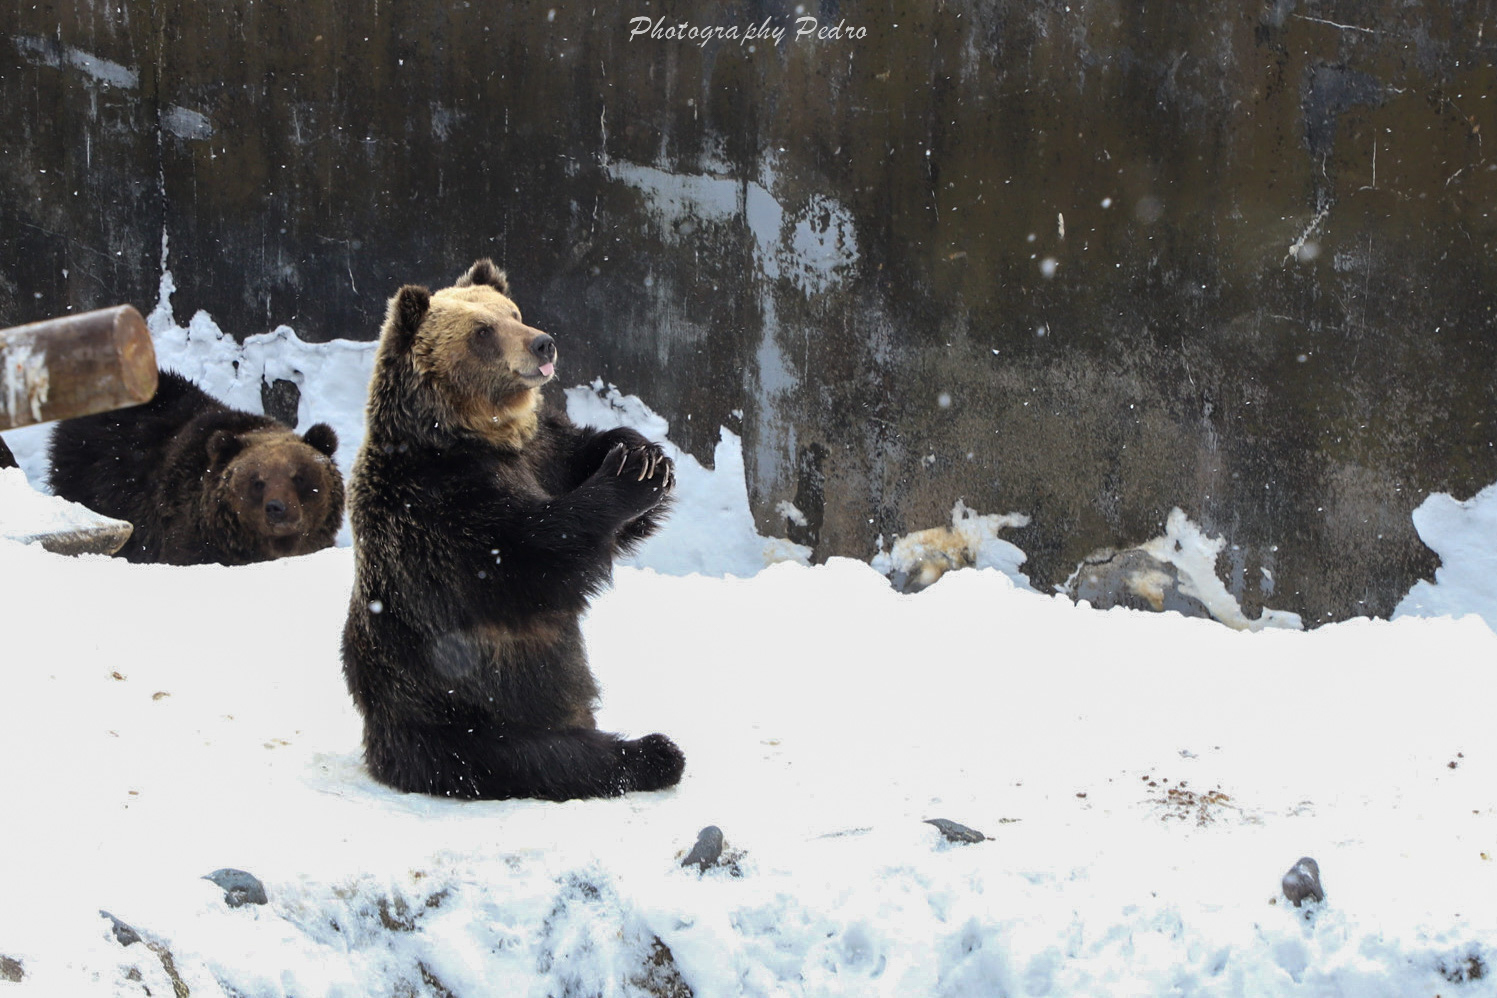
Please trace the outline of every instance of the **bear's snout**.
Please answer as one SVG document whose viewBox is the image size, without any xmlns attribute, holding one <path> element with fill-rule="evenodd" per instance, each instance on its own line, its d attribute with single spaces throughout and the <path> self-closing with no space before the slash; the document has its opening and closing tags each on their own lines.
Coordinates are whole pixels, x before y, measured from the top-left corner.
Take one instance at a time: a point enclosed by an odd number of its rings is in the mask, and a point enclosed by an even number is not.
<svg viewBox="0 0 1497 998">
<path fill-rule="evenodd" d="M 263 530 L 271 536 L 281 537 L 299 533 L 302 527 L 303 509 L 295 495 L 285 489 L 275 489 L 277 494 L 266 496 L 260 506 L 264 519 Z"/>
<path fill-rule="evenodd" d="M 542 364 L 553 363 L 557 355 L 557 350 L 554 339 L 548 334 L 540 333 L 530 341 L 529 348 L 532 353 Z"/>
</svg>

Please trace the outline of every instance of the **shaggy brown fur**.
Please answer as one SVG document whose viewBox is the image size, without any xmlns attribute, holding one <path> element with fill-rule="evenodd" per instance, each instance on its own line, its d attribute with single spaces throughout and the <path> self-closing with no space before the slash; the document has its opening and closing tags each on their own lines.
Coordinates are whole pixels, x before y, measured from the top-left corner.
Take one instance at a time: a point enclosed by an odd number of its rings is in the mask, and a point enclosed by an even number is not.
<svg viewBox="0 0 1497 998">
<path fill-rule="evenodd" d="M 342 521 L 344 495 L 342 478 L 331 457 L 337 447 L 337 435 L 327 424 L 315 424 L 301 437 L 273 419 L 225 407 L 177 373 L 162 370 L 156 396 L 145 405 L 64 421 L 54 431 L 50 446 L 52 491 L 105 515 L 130 521 L 136 528 L 118 555 L 137 562 L 242 564 L 307 553 L 331 546 Z"/>
<path fill-rule="evenodd" d="M 501 271 L 481 259 L 452 287 L 435 293 L 409 285 L 391 299 L 377 352 L 367 411 L 368 433 L 352 474 L 349 500 L 356 555 L 355 583 L 343 639 L 344 675 L 365 723 L 365 758 L 374 777 L 399 789 L 470 798 L 604 796 L 671 786 L 681 777 L 684 756 L 663 734 L 632 740 L 597 731 L 592 713 L 599 691 L 587 663 L 579 622 L 590 597 L 609 582 L 613 557 L 657 529 L 674 483 L 671 461 L 633 430 L 598 431 L 573 425 L 562 410 L 545 405 L 539 388 L 553 378 L 557 349 L 551 337 L 524 324 Z"/>
</svg>

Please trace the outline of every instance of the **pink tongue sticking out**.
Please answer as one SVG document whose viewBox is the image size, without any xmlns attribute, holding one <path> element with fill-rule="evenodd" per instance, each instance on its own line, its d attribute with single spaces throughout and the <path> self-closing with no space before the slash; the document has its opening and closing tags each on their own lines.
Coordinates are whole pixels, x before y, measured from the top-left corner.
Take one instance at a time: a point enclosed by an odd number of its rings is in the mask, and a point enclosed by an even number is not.
<svg viewBox="0 0 1497 998">
<path fill-rule="evenodd" d="M 539 368 L 541 374 L 548 377 L 554 373 L 554 363 L 546 363 Z"/>
</svg>

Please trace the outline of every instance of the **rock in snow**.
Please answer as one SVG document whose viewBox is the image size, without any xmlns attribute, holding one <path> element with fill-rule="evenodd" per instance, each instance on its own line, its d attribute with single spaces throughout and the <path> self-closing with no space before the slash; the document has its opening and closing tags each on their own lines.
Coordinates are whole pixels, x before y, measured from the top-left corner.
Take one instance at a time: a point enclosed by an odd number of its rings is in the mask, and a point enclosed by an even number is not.
<svg viewBox="0 0 1497 998">
<path fill-rule="evenodd" d="M 925 823 L 935 826 L 948 841 L 959 843 L 974 843 L 986 841 L 989 837 L 981 832 L 945 818 L 925 819 Z"/>
<path fill-rule="evenodd" d="M 1138 548 L 1120 552 L 1106 549 L 1090 556 L 1084 561 L 1068 584 L 1068 594 L 1101 610 L 1119 606 L 1155 612 L 1174 611 L 1184 616 L 1210 618 L 1210 612 L 1200 601 L 1182 593 L 1178 568 Z"/>
<path fill-rule="evenodd" d="M 110 921 L 112 934 L 117 942 L 123 947 L 127 947 L 141 941 L 139 933 L 132 927 L 109 912 L 101 909 L 98 914 Z"/>
<path fill-rule="evenodd" d="M 225 890 L 225 902 L 231 907 L 240 907 L 246 904 L 264 905 L 269 901 L 263 885 L 256 877 L 244 871 L 230 868 L 222 868 L 202 877 Z"/>
<path fill-rule="evenodd" d="M 714 825 L 708 825 L 701 830 L 693 847 L 680 863 L 682 867 L 696 865 L 702 872 L 717 863 L 723 851 L 724 837 L 721 829 Z"/>
<path fill-rule="evenodd" d="M 1210 537 L 1177 507 L 1171 510 L 1162 535 L 1121 553 L 1107 548 L 1086 558 L 1060 590 L 1101 610 L 1119 605 L 1138 610 L 1175 611 L 1187 616 L 1207 616 L 1238 630 L 1259 631 L 1265 628 L 1299 630 L 1304 626 L 1298 614 L 1264 608 L 1257 620 L 1246 618 L 1239 603 L 1216 574 L 1216 561 L 1227 543 L 1224 537 Z"/>
<path fill-rule="evenodd" d="M 1285 897 L 1297 907 L 1301 906 L 1303 900 L 1307 899 L 1319 902 L 1324 900 L 1324 894 L 1320 881 L 1318 864 L 1313 858 L 1303 857 L 1283 876 L 1282 889 Z"/>
<path fill-rule="evenodd" d="M 130 523 L 100 515 L 77 503 L 35 491 L 18 468 L 0 470 L 0 536 L 25 544 L 36 543 L 52 553 L 68 555 L 92 553 L 111 554 L 123 545 L 134 529 Z"/>
</svg>

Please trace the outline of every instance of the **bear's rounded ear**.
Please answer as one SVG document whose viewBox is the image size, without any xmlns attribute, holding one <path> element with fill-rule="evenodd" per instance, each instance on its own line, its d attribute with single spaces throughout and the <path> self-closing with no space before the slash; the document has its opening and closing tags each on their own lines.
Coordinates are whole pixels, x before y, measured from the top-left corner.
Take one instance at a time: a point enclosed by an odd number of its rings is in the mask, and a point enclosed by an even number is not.
<svg viewBox="0 0 1497 998">
<path fill-rule="evenodd" d="M 338 446 L 338 440 L 336 432 L 332 427 L 325 423 L 317 423 L 310 427 L 302 437 L 303 441 L 327 457 L 332 457 Z"/>
<path fill-rule="evenodd" d="M 402 350 L 407 349 L 413 340 L 430 307 L 430 293 L 427 288 L 414 285 L 405 285 L 389 300 L 385 325 L 385 335 L 390 338 L 394 346 Z"/>
<path fill-rule="evenodd" d="M 245 448 L 245 443 L 239 435 L 229 430 L 217 430 L 209 437 L 206 447 L 211 467 L 219 468 L 225 465 L 241 452 Z"/>
<path fill-rule="evenodd" d="M 476 261 L 465 274 L 458 278 L 456 287 L 465 287 L 479 285 L 488 285 L 503 294 L 508 294 L 509 287 L 506 273 L 495 265 L 491 259 L 483 258 Z"/>
</svg>

